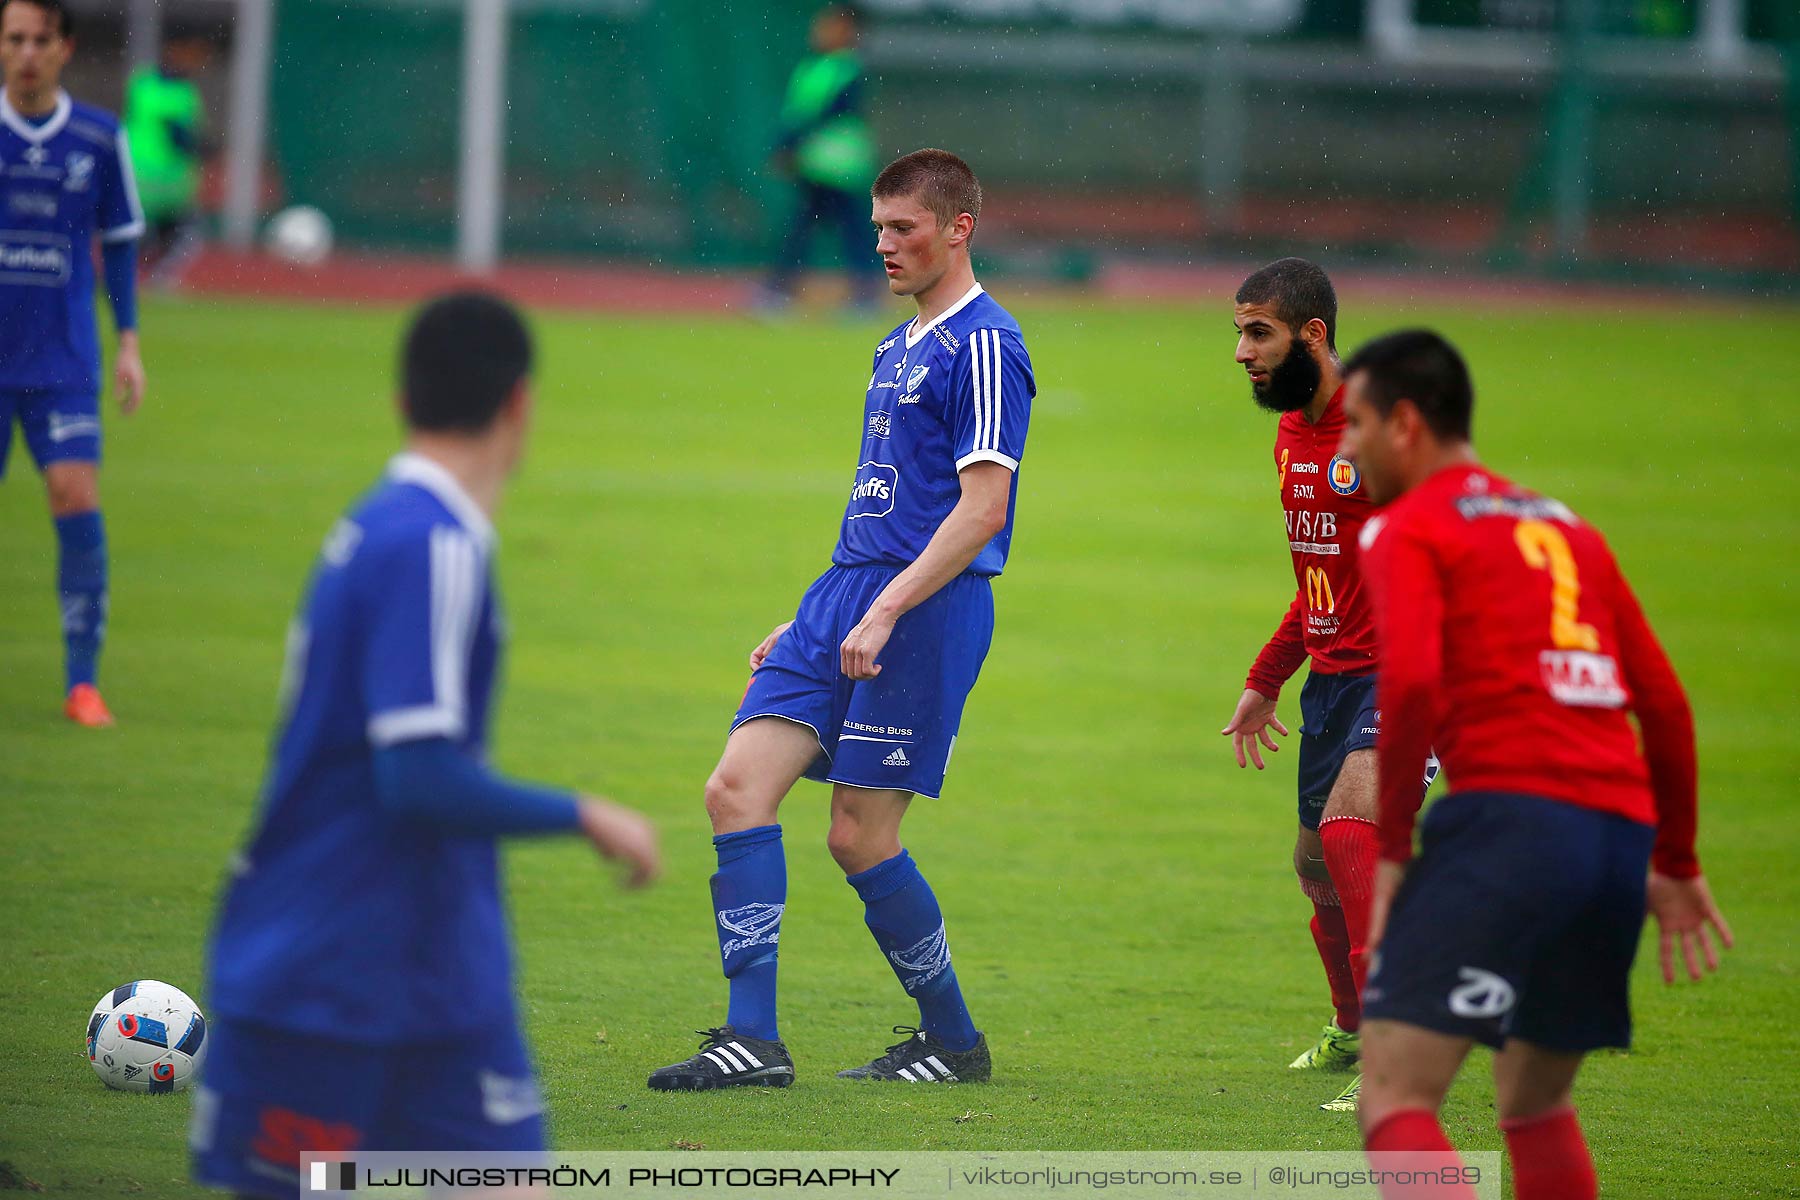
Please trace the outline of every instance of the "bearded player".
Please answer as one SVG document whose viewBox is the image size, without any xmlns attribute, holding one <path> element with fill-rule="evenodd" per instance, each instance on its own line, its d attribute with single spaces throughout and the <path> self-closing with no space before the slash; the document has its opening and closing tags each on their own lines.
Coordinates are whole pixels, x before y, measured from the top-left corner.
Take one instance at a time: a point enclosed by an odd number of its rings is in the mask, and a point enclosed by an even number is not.
<svg viewBox="0 0 1800 1200">
<path fill-rule="evenodd" d="M 1311 934 L 1326 973 L 1335 1014 L 1316 1043 L 1289 1064 L 1295 1070 L 1343 1071 L 1357 1065 L 1368 908 L 1377 856 L 1375 746 L 1381 721 L 1375 698 L 1376 640 L 1357 566 L 1357 537 L 1372 508 L 1355 466 L 1336 452 L 1344 425 L 1341 369 L 1335 346 L 1338 299 L 1324 270 L 1301 258 L 1283 258 L 1249 275 L 1236 293 L 1237 360 L 1247 371 L 1256 404 L 1281 416 L 1273 454 L 1298 593 L 1252 667 L 1234 713 L 1222 733 L 1231 737 L 1238 765 L 1265 766 L 1261 751 L 1279 749 L 1270 730 L 1286 736 L 1289 731 L 1276 714 L 1281 688 L 1309 658 L 1312 668 L 1300 695 L 1301 733 L 1298 773 L 1298 830 L 1293 859 L 1302 891 L 1312 903 Z M 1355 1111 L 1361 1075 L 1323 1108 L 1329 1111 Z"/>
<path fill-rule="evenodd" d="M 1528 491 L 1479 464 L 1471 440 L 1473 389 L 1462 356 L 1438 334 L 1415 329 L 1378 338 L 1349 362 L 1342 452 L 1357 462 L 1373 500 L 1387 507 L 1363 529 L 1362 543 L 1382 654 L 1380 699 L 1391 723 L 1380 747 L 1380 864 L 1369 939 L 1381 952 L 1365 988 L 1367 1088 L 1359 1112 L 1368 1151 L 1452 1151 L 1435 1113 L 1475 1041 L 1494 1047 L 1496 1102 L 1518 1200 L 1593 1200 L 1598 1182 L 1570 1096 L 1585 1053 L 1630 1044 L 1629 975 L 1647 908 L 1658 918 L 1663 978 L 1673 984 L 1677 940 L 1692 978 L 1719 965 L 1713 934 L 1728 948 L 1733 935 L 1712 899 L 1695 852 L 1697 774 L 1693 717 L 1680 683 L 1602 535 L 1559 501 Z M 1408 784 L 1439 746 L 1452 787 L 1427 815 L 1416 862 L 1412 831 L 1421 796 Z M 1383 1196 L 1472 1200 L 1474 1189 L 1383 1185 Z"/>
</svg>

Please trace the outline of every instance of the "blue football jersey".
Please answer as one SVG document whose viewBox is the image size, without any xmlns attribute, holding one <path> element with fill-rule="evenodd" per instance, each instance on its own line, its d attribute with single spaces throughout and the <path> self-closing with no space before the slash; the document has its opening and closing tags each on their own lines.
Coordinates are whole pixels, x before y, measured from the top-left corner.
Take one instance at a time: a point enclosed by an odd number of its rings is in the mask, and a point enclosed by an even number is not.
<svg viewBox="0 0 1800 1200">
<path fill-rule="evenodd" d="M 1005 465 L 1014 473 L 1005 527 L 979 553 L 967 571 L 995 577 L 1004 569 L 1012 537 L 1019 463 L 1023 455 L 1035 382 L 1018 323 L 977 284 L 952 307 L 921 329 L 909 321 L 878 345 L 866 400 L 860 458 L 833 559 L 837 565 L 908 565 L 917 559 L 961 496 L 959 471 L 976 462 L 991 461 Z"/>
<path fill-rule="evenodd" d="M 290 635 L 282 705 L 258 822 L 227 886 L 211 949 L 209 1001 L 225 1017 L 344 1040 L 389 1044 L 444 1036 L 514 1019 L 510 944 L 503 913 L 495 842 L 489 837 L 448 835 L 381 811 L 372 766 L 376 750 L 412 740 L 444 737 L 475 759 L 485 758 L 489 705 L 500 656 L 500 626 L 490 564 L 495 535 L 484 514 L 445 470 L 422 456 L 403 454 L 392 461 L 386 478 L 328 535 Z"/>
<path fill-rule="evenodd" d="M 113 115 L 73 100 L 61 91 L 50 118 L 37 124 L 18 114 L 0 92 L 0 388 L 98 389 L 101 362 L 95 310 L 94 236 L 109 242 L 138 238 L 145 230 L 123 134 Z"/>
</svg>

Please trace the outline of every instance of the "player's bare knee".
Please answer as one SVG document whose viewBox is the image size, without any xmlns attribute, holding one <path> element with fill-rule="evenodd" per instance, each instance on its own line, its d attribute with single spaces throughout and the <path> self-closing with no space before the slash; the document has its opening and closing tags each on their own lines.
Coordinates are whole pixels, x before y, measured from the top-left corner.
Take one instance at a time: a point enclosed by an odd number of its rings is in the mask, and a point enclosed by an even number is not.
<svg viewBox="0 0 1800 1200">
<path fill-rule="evenodd" d="M 1494 1059 L 1493 1072 L 1496 1088 L 1496 1109 L 1501 1120 L 1529 1120 L 1571 1106 L 1573 1085 L 1583 1058 L 1581 1054 L 1555 1051 L 1513 1038 Z"/>
<path fill-rule="evenodd" d="M 721 764 L 707 780 L 704 794 L 706 810 L 715 834 L 737 832 L 773 822 L 774 814 L 755 802 L 746 781 L 735 772 L 729 771 Z"/>
<path fill-rule="evenodd" d="M 53 516 L 61 517 L 98 509 L 97 474 L 91 466 L 76 467 L 60 466 L 46 470 L 44 477 L 49 507 Z"/>
<path fill-rule="evenodd" d="M 879 822 L 872 822 L 852 812 L 839 809 L 834 811 L 827 835 L 827 847 L 833 858 L 848 876 L 870 869 L 895 856 L 900 850 L 896 831 Z"/>
<path fill-rule="evenodd" d="M 1439 1111 L 1445 1094 L 1421 1080 L 1409 1078 L 1404 1072 L 1392 1072 L 1370 1062 L 1365 1041 L 1363 1082 L 1358 1099 L 1358 1115 L 1360 1128 L 1365 1137 L 1391 1114 L 1404 1110 L 1419 1109 L 1434 1112 Z"/>
<path fill-rule="evenodd" d="M 1568 1089 L 1557 1091 L 1505 1093 L 1497 1092 L 1495 1108 L 1499 1120 L 1528 1122 L 1573 1107 L 1572 1091 Z"/>
<path fill-rule="evenodd" d="M 847 814 L 834 814 L 827 835 L 827 848 L 833 858 L 847 874 L 853 874 L 864 868 L 859 865 L 865 856 L 863 849 L 865 830 L 861 823 Z"/>
<path fill-rule="evenodd" d="M 1317 832 L 1302 826 L 1297 837 L 1293 854 L 1293 863 L 1296 874 L 1302 881 L 1323 884 L 1329 887 L 1331 882 L 1328 869 L 1324 861 L 1322 843 Z"/>
<path fill-rule="evenodd" d="M 898 847 L 891 833 L 868 823 L 851 814 L 840 812 L 834 813 L 827 835 L 827 847 L 833 858 L 847 875 L 857 874 L 878 865 L 898 853 Z"/>
</svg>

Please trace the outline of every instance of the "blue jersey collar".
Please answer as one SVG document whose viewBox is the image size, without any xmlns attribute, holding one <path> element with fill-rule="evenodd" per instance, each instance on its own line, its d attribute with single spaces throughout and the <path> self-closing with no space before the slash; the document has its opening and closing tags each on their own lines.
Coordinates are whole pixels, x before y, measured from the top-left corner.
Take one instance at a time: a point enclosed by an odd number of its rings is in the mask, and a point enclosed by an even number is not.
<svg viewBox="0 0 1800 1200">
<path fill-rule="evenodd" d="M 448 509 L 485 550 L 491 549 L 497 539 L 491 521 L 450 472 L 437 462 L 415 452 L 402 452 L 391 459 L 388 468 L 388 476 L 392 481 L 419 486 L 433 495 Z"/>
<path fill-rule="evenodd" d="M 49 119 L 40 125 L 35 125 L 15 110 L 6 96 L 4 90 L 0 88 L 0 121 L 26 141 L 35 145 L 44 143 L 60 132 L 69 120 L 73 105 L 72 99 L 66 91 L 59 89 L 57 93 L 56 104 Z"/>
<path fill-rule="evenodd" d="M 959 300 L 924 326 L 917 326 L 916 320 L 908 324 L 904 336 L 905 347 L 909 350 L 919 342 L 935 326 L 945 321 L 959 312 L 983 292 L 982 286 L 977 281 Z"/>
</svg>

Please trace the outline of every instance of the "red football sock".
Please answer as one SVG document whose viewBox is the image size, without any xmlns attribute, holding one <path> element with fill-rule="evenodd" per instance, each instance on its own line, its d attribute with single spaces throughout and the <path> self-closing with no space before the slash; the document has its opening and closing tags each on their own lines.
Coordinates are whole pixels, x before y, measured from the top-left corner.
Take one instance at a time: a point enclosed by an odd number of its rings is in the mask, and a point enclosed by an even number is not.
<svg viewBox="0 0 1800 1200">
<path fill-rule="evenodd" d="M 1360 1003 L 1355 978 L 1350 967 L 1350 942 L 1341 907 L 1314 901 L 1314 913 L 1309 926 L 1327 976 L 1338 1027 L 1348 1032 L 1355 1032 L 1360 1027 Z"/>
<path fill-rule="evenodd" d="M 1516 1200 L 1594 1200 L 1598 1193 L 1597 1176 L 1574 1108 L 1563 1108 L 1534 1117 L 1502 1120 L 1500 1124 L 1512 1164 Z"/>
<path fill-rule="evenodd" d="M 1455 1149 L 1442 1128 L 1434 1112 L 1421 1108 L 1394 1110 L 1365 1135 L 1365 1150 L 1368 1154 L 1404 1152 L 1427 1152 L 1455 1157 Z M 1378 1186 L 1383 1200 L 1478 1200 L 1474 1188 L 1467 1184 L 1418 1183 L 1385 1181 Z M 1450 1160 L 1431 1162 L 1432 1167 L 1451 1166 Z M 1455 1158 L 1455 1164 L 1460 1167 L 1460 1158 Z"/>
<path fill-rule="evenodd" d="M 1376 823 L 1358 817 L 1333 817 L 1322 822 L 1319 829 L 1325 861 L 1340 900 L 1349 940 L 1349 962 L 1359 998 L 1366 979 L 1366 948 L 1372 891 L 1379 846 Z"/>
</svg>

